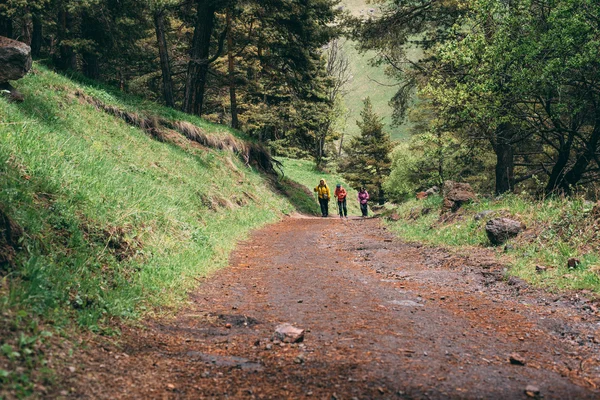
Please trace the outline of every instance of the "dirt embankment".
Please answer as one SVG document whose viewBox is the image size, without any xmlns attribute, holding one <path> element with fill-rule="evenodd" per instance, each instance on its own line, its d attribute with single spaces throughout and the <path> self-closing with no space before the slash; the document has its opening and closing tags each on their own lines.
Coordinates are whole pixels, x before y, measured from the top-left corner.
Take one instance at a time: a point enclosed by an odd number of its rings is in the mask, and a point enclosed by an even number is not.
<svg viewBox="0 0 600 400">
<path fill-rule="evenodd" d="M 594 303 L 579 297 L 552 294 L 530 288 L 519 280 L 503 280 L 503 267 L 482 249 L 462 258 L 440 250 L 401 243 L 372 219 L 339 219 L 291 218 L 255 233 L 251 240 L 241 245 L 231 259 L 230 267 L 205 280 L 191 298 L 189 306 L 170 321 L 150 321 L 141 329 L 125 329 L 121 344 L 98 342 L 76 359 L 67 375 L 65 396 L 92 398 L 307 398 L 329 399 L 418 398 L 436 399 L 457 398 L 515 399 L 540 396 L 546 399 L 599 398 L 596 386 L 600 384 L 599 317 Z M 304 342 L 291 344 L 271 340 L 276 325 L 287 322 L 306 330 Z"/>
</svg>

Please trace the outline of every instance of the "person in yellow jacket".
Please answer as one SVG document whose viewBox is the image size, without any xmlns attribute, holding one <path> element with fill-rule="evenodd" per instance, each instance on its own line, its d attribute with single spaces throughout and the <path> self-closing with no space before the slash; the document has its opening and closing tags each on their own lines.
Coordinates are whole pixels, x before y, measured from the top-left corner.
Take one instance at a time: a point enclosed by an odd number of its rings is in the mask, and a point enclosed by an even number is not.
<svg viewBox="0 0 600 400">
<path fill-rule="evenodd" d="M 318 195 L 318 199 L 321 209 L 322 217 L 328 217 L 328 206 L 330 198 L 330 191 L 324 179 L 321 179 L 319 185 L 313 189 Z"/>
</svg>

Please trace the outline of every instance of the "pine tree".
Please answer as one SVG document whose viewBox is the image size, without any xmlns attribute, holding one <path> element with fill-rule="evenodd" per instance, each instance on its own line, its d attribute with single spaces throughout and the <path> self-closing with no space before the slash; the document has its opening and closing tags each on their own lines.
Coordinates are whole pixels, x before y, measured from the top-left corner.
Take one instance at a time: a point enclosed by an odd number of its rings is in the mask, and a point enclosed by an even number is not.
<svg viewBox="0 0 600 400">
<path fill-rule="evenodd" d="M 354 189 L 364 187 L 372 194 L 372 198 L 376 198 L 379 204 L 385 204 L 385 195 L 383 184 L 391 169 L 391 159 L 390 155 L 394 145 L 388 133 L 383 130 L 382 118 L 373 111 L 371 101 L 368 97 L 364 102 L 364 107 L 360 114 L 362 119 L 356 122 L 361 131 L 361 135 L 353 138 L 345 149 L 347 155 L 340 166 L 344 177 Z"/>
</svg>

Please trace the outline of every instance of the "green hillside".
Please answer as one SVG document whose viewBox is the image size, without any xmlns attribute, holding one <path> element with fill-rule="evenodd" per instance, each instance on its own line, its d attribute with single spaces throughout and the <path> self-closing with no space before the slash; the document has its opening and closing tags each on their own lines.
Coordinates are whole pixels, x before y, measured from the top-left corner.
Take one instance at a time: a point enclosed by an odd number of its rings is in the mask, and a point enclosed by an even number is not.
<svg viewBox="0 0 600 400">
<path fill-rule="evenodd" d="M 148 311 L 159 312 L 180 304 L 200 277 L 226 265 L 231 249 L 253 229 L 274 221 L 296 209 L 281 190 L 287 191 L 291 183 L 265 179 L 251 159 L 261 149 L 239 138 L 226 128 L 106 89 L 76 83 L 35 64 L 32 73 L 15 84 L 25 97 L 24 103 L 10 103 L 0 97 L 0 205 L 3 237 L 0 246 L 0 332 L 2 339 L 0 357 L 0 386 L 27 395 L 35 383 L 50 379 L 54 359 L 45 354 L 42 343 L 48 341 L 57 327 L 77 325 L 101 333 L 112 333 L 115 320 L 136 318 Z M 299 200 L 316 209 L 316 205 L 307 191 L 299 191 Z M 245 165 L 245 156 L 249 156 L 250 166 Z"/>
<path fill-rule="evenodd" d="M 360 132 L 356 123 L 363 106 L 363 101 L 366 97 L 370 97 L 375 111 L 383 118 L 386 128 L 393 140 L 400 140 L 406 138 L 408 134 L 406 124 L 399 126 L 391 126 L 392 109 L 388 103 L 397 91 L 394 81 L 385 75 L 385 66 L 371 66 L 370 59 L 374 56 L 374 52 L 359 53 L 353 42 L 347 41 L 344 45 L 343 50 L 349 59 L 352 77 L 346 88 L 347 93 L 344 97 L 345 106 L 348 110 L 349 117 L 346 121 L 346 132 L 353 136 Z M 374 4 L 367 4 L 367 0 L 343 0 L 340 5 L 356 16 L 377 16 L 378 10 Z"/>
</svg>

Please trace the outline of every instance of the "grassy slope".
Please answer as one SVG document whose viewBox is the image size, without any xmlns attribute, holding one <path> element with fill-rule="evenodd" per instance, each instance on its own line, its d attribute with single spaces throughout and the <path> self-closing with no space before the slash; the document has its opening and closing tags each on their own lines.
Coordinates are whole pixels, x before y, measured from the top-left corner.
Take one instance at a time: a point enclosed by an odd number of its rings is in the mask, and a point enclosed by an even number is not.
<svg viewBox="0 0 600 400">
<path fill-rule="evenodd" d="M 509 259 L 511 266 L 508 273 L 521 278 L 535 285 L 547 287 L 554 290 L 575 289 L 585 289 L 600 293 L 600 269 L 598 223 L 590 216 L 591 204 L 579 199 L 550 199 L 543 201 L 531 201 L 518 196 L 507 196 L 499 200 L 482 200 L 474 204 L 468 205 L 461 211 L 462 216 L 449 223 L 439 223 L 439 212 L 432 212 L 425 216 L 420 216 L 421 209 L 430 207 L 438 211 L 441 206 L 441 197 L 436 197 L 421 201 L 412 200 L 402 204 L 397 211 L 403 220 L 389 223 L 393 230 L 406 240 L 413 240 L 468 251 L 468 246 L 490 247 L 484 228 L 487 221 L 495 217 L 510 217 L 525 223 L 527 231 L 518 237 L 508 241 L 507 252 L 503 246 L 497 249 L 498 257 L 502 254 Z M 567 260 L 573 256 L 581 260 L 581 264 L 575 269 L 568 269 Z M 479 221 L 474 220 L 474 214 L 488 209 L 494 212 Z M 547 266 L 548 270 L 542 273 L 536 272 L 536 265 Z M 415 221 L 410 217 L 411 213 L 419 216 Z"/>
<path fill-rule="evenodd" d="M 374 52 L 359 53 L 352 42 L 348 40 L 343 48 L 350 61 L 352 78 L 347 87 L 348 92 L 344 98 L 345 105 L 349 111 L 349 116 L 346 122 L 346 132 L 352 136 L 359 134 L 359 129 L 356 122 L 363 107 L 363 101 L 366 97 L 370 97 L 375 111 L 383 118 L 386 128 L 393 140 L 402 140 L 408 136 L 408 127 L 406 123 L 400 126 L 391 126 L 391 119 L 392 109 L 388 103 L 397 91 L 394 80 L 386 76 L 384 66 L 371 66 L 370 60 L 373 56 Z M 367 4 L 367 0 L 342 0 L 340 4 L 354 16 L 377 15 L 377 10 L 374 14 L 370 14 L 369 10 L 377 8 L 372 4 Z"/>
<path fill-rule="evenodd" d="M 0 398 L 4 387 L 23 395 L 30 394 L 40 366 L 50 362 L 36 347 L 47 335 L 42 327 L 50 322 L 58 326 L 69 326 L 71 321 L 95 331 L 110 332 L 112 319 L 136 318 L 148 310 L 155 311 L 178 304 L 197 283 L 195 279 L 225 265 L 230 251 L 250 230 L 277 219 L 294 209 L 290 202 L 272 191 L 262 176 L 246 167 L 232 154 L 191 146 L 186 149 L 153 140 L 143 132 L 88 105 L 81 104 L 73 94 L 77 89 L 124 109 L 189 120 L 215 135 L 227 129 L 170 110 L 101 89 L 75 83 L 35 65 L 33 73 L 16 84 L 27 100 L 21 104 L 10 104 L 0 97 L 0 206 L 26 231 L 14 268 L 0 272 L 0 327 Z M 26 371 L 14 372 L 17 365 L 27 365 Z"/>
</svg>

